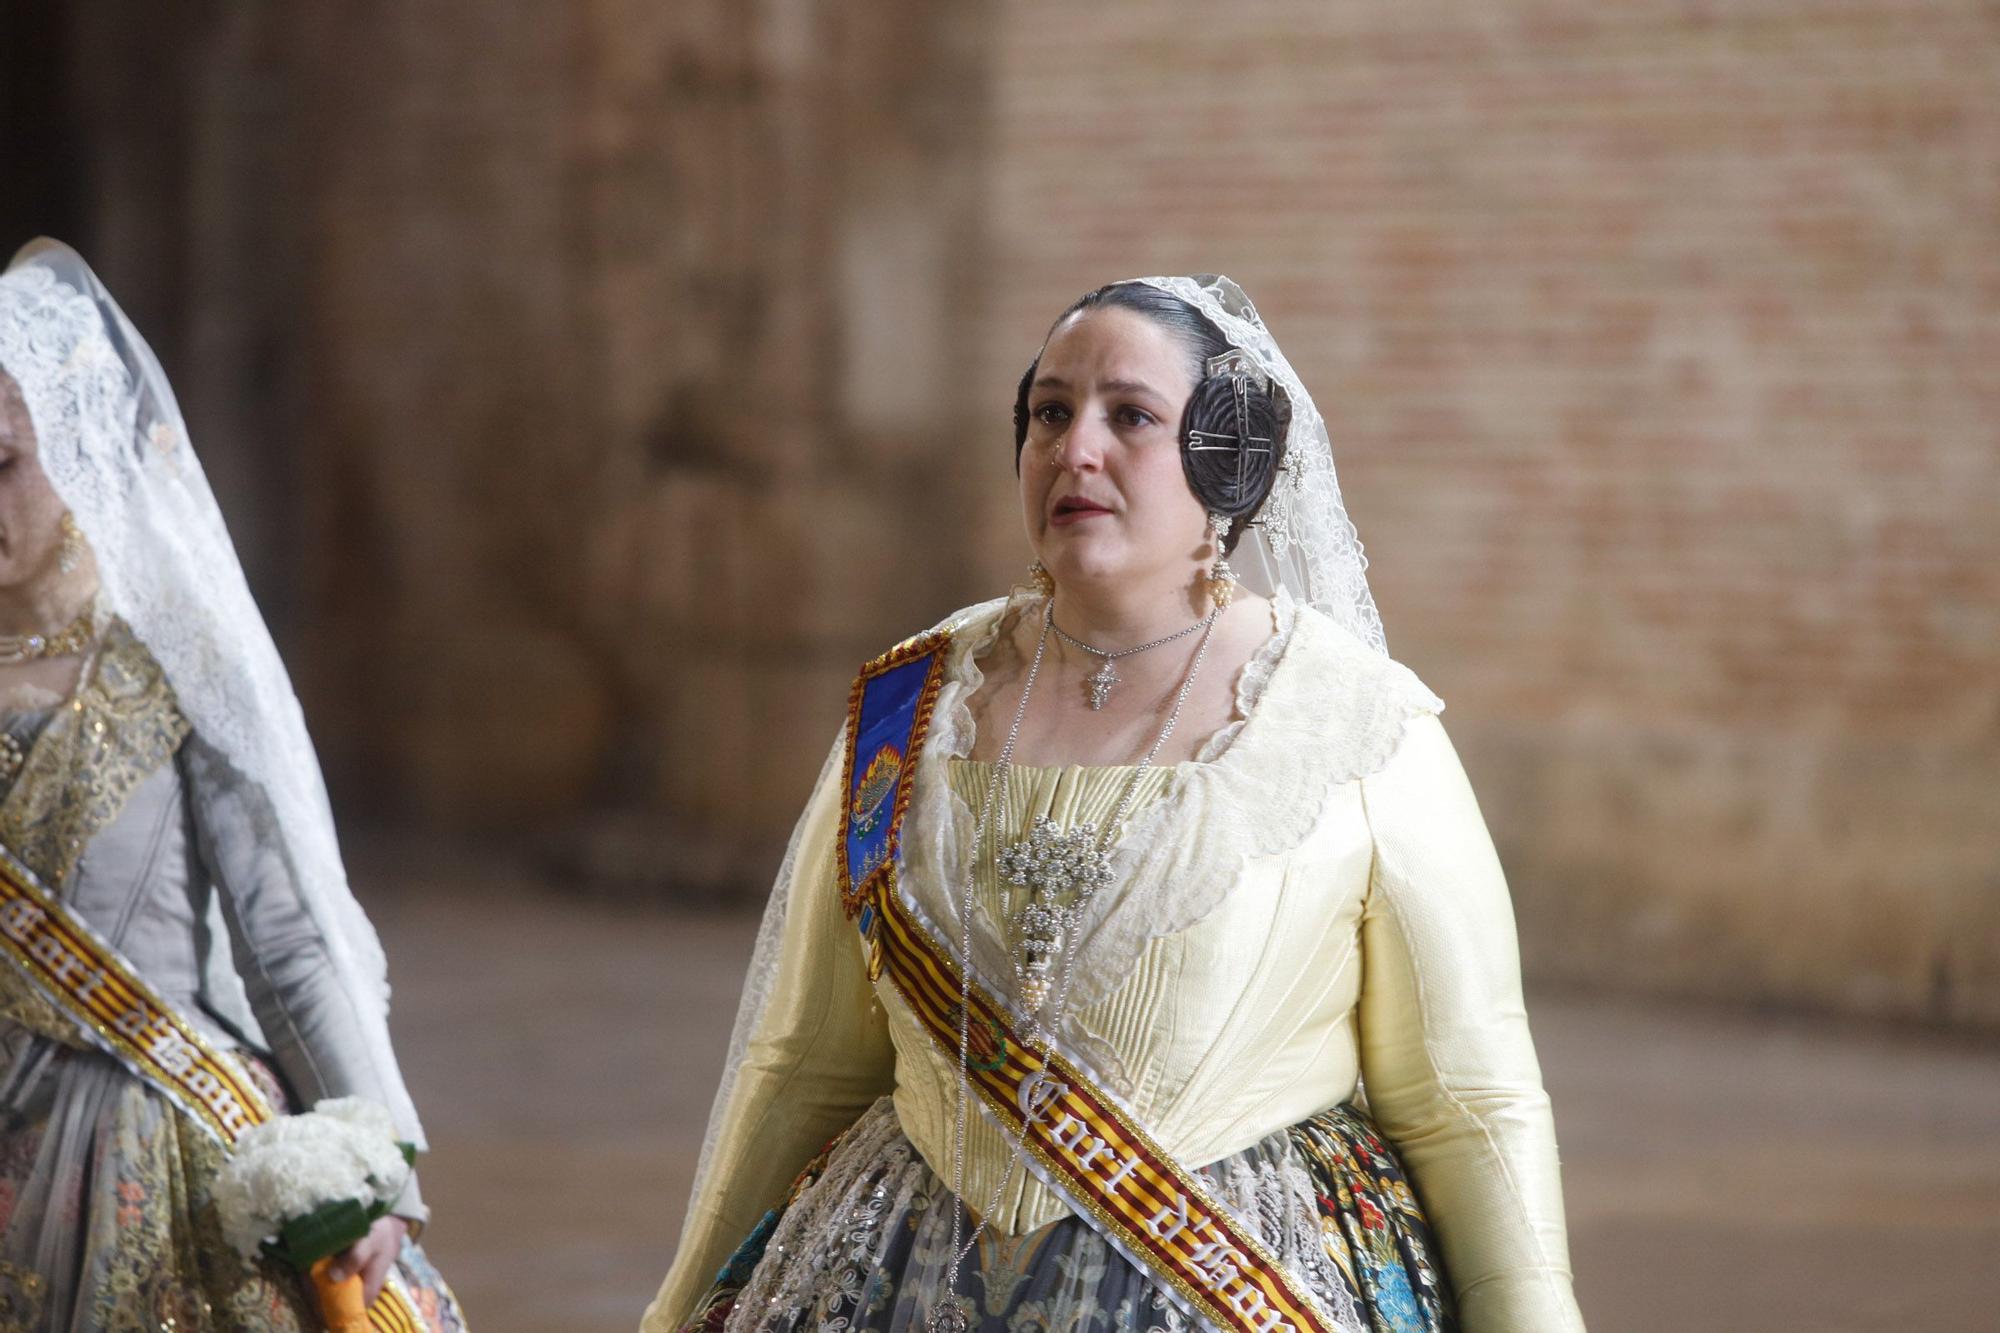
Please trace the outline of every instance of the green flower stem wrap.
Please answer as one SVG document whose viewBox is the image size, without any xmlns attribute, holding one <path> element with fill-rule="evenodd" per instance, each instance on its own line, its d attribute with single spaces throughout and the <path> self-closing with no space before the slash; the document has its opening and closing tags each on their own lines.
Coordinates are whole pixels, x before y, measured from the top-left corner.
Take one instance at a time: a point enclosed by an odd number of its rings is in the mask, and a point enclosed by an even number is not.
<svg viewBox="0 0 2000 1333">
<path fill-rule="evenodd" d="M 353 1198 L 330 1202 L 305 1215 L 285 1221 L 277 1241 L 264 1243 L 266 1252 L 304 1273 L 320 1259 L 339 1253 L 364 1238 L 376 1220 L 387 1214 L 390 1204 L 387 1200 L 366 1206 Z M 406 1161 L 413 1165 L 416 1154 L 415 1146 L 406 1142 L 398 1145 Z"/>
</svg>

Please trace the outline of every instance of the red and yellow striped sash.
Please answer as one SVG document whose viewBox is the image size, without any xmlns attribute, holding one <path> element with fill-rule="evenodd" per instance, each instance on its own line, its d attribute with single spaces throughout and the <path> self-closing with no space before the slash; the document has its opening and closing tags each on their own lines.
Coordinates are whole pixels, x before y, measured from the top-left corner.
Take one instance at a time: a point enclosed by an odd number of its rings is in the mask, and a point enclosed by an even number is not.
<svg viewBox="0 0 2000 1333">
<path fill-rule="evenodd" d="M 5 850 L 0 847 L 0 956 L 54 1005 L 88 1042 L 107 1053 L 165 1096 L 193 1122 L 230 1148 L 246 1131 L 278 1114 L 238 1063 L 222 1052 L 143 979 L 127 960 Z M 381 1333 L 423 1333 L 425 1327 L 409 1297 L 393 1278 L 368 1310 L 371 1327 Z"/>
<path fill-rule="evenodd" d="M 980 985 L 962 992 L 959 970 L 899 897 L 900 827 L 940 689 L 953 630 L 946 628 L 909 641 L 862 668 L 850 695 L 837 871 L 844 908 L 861 932 L 871 980 L 884 973 L 952 1063 L 959 1062 L 959 997 L 968 995 L 970 1044 L 967 1075 L 983 1109 L 1003 1130 L 1020 1134 L 1032 1167 L 1113 1245 L 1154 1274 L 1192 1316 L 1226 1333 L 1340 1333 L 1329 1318 L 1270 1252 L 1076 1065 L 1053 1051 L 1046 1059 L 1017 1038 L 1006 1010 Z"/>
<path fill-rule="evenodd" d="M 1250 1333 L 1339 1333 L 1334 1324 L 1278 1260 L 1077 1066 L 1054 1050 L 1045 1058 L 1017 1037 L 1007 1013 L 983 987 L 970 987 L 970 1047 L 967 1075 L 988 1114 L 1008 1132 L 1019 1134 L 1041 1176 L 1123 1251 L 1169 1284 L 1190 1310 L 1215 1328 Z M 891 884 L 880 882 L 874 897 L 885 973 L 924 1027 L 955 1064 L 958 1058 L 961 979 L 956 967 L 899 900 Z"/>
</svg>

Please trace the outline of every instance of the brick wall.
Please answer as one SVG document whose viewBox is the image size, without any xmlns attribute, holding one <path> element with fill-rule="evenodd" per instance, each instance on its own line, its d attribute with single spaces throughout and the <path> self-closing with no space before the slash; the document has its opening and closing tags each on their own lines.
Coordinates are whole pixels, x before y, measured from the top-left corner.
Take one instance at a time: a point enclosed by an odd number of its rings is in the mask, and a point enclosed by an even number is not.
<svg viewBox="0 0 2000 1333">
<path fill-rule="evenodd" d="M 1531 967 L 1538 975 L 1991 1024 L 2000 1021 L 2000 71 L 2000 7 L 1974 3 L 1365 5 L 1010 4 L 997 41 L 989 205 L 993 271 L 984 393 L 1001 394 L 1062 302 L 1091 284 L 1144 271 L 1227 270 L 1250 290 L 1327 414 L 1394 650 L 1439 690 L 1511 872 Z"/>
<path fill-rule="evenodd" d="M 1529 967 L 1539 977 L 2000 1026 L 2000 7 L 1989 3 L 1311 2 L 877 5 L 453 2 L 326 11 L 202 4 L 144 26 L 109 0 L 77 0 L 65 29 L 67 177 L 8 167 L 8 186 L 50 200 L 159 345 L 296 671 L 343 816 L 557 836 L 565 878 L 754 893 L 833 731 L 852 664 L 953 606 L 1005 589 L 1027 556 L 1012 505 L 1007 410 L 1015 378 L 1061 304 L 1114 276 L 1220 268 L 1250 289 L 1328 415 L 1394 650 L 1438 689 L 1513 877 Z"/>
</svg>

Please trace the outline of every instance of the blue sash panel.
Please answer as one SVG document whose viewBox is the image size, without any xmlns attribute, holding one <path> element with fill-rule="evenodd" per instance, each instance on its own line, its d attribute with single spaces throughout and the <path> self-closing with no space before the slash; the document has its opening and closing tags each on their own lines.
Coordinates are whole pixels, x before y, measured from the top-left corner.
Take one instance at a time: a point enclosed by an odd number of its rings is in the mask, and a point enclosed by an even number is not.
<svg viewBox="0 0 2000 1333">
<path fill-rule="evenodd" d="M 839 836 L 839 881 L 844 910 L 872 942 L 876 923 L 868 904 L 877 876 L 893 877 L 898 862 L 901 825 L 908 806 L 918 758 L 942 682 L 944 652 L 950 641 L 949 631 L 935 631 L 905 643 L 864 667 L 856 680 L 850 698 Z"/>
</svg>

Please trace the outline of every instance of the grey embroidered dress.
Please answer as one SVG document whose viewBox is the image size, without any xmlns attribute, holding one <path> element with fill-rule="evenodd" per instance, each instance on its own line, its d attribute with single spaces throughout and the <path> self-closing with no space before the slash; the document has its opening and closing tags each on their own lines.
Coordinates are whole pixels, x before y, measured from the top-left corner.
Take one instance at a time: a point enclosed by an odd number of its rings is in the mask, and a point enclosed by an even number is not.
<svg viewBox="0 0 2000 1333">
<path fill-rule="evenodd" d="M 327 966 L 324 941 L 300 903 L 285 858 L 274 849 L 269 804 L 191 730 L 156 662 L 122 622 L 111 619 L 70 698 L 29 700 L 0 717 L 0 840 L 217 1045 L 234 1053 L 276 1106 L 297 1109 L 325 1096 L 358 1095 L 394 1105 L 402 1080 L 391 1052 L 367 1041 Z M 157 1093 L 82 1038 L 9 967 L 0 964 L 0 1329 L 79 1331 L 105 1329 L 284 1330 L 322 1327 L 299 1278 L 276 1263 L 248 1266 L 223 1242 L 208 1195 L 223 1149 Z M 409 1243 L 399 1264 L 405 1285 L 433 1330 L 461 1329 L 461 1316 L 419 1246 Z M 420 1224 L 426 1214 L 413 1181 L 394 1211 Z"/>
</svg>

